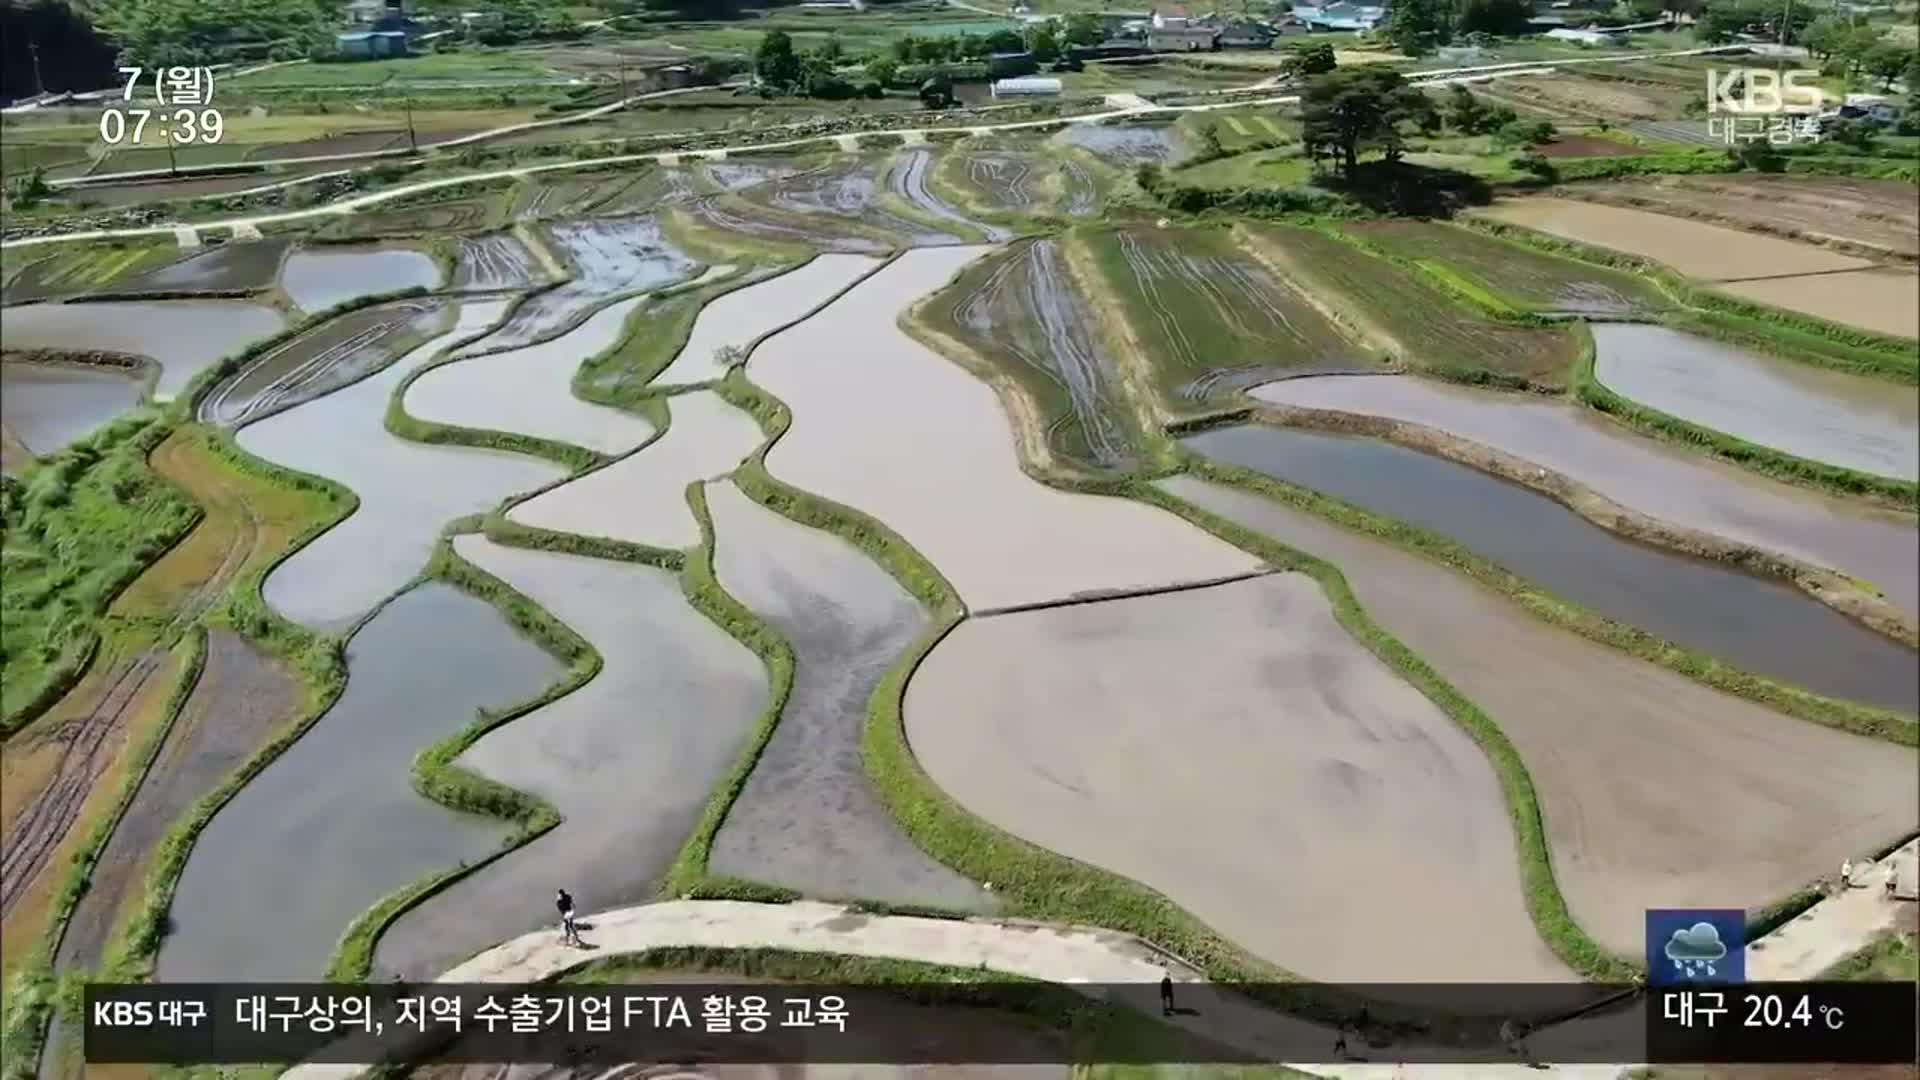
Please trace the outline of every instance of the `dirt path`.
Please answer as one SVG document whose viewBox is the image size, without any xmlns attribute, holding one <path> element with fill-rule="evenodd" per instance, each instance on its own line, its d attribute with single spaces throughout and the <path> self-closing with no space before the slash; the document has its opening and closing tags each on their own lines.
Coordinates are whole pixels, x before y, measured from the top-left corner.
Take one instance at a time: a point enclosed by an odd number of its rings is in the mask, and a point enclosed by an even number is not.
<svg viewBox="0 0 1920 1080">
<path fill-rule="evenodd" d="M 1920 840 L 1911 841 L 1879 862 L 1855 866 L 1853 881 L 1747 949 L 1747 978 L 1751 981 L 1790 981 L 1818 979 L 1828 968 L 1872 943 L 1874 939 L 1894 927 L 1904 911 L 1911 923 L 1912 900 L 1897 900 L 1885 895 L 1883 874 L 1891 866 L 1906 883 L 1904 894 L 1911 897 L 1920 853 Z"/>
<path fill-rule="evenodd" d="M 177 433 L 154 451 L 149 463 L 158 474 L 179 486 L 208 512 L 188 538 L 153 565 L 110 609 L 110 616 L 139 617 L 168 612 L 148 646 L 116 662 L 99 682 L 82 684 L 84 696 L 59 711 L 60 719 L 34 725 L 6 745 L 5 756 L 53 753 L 53 760 L 42 776 L 31 780 L 16 770 L 10 781 L 29 783 L 29 790 L 8 793 L 21 809 L 4 826 L 4 853 L 0 855 L 0 916 L 10 914 L 67 836 L 127 737 L 126 724 L 135 704 L 164 669 L 173 639 L 212 605 L 255 551 L 260 524 L 247 500 L 231 485 L 225 470 L 206 471 L 193 457 L 204 453 L 187 437 Z M 153 600 L 174 597 L 167 605 Z"/>
</svg>

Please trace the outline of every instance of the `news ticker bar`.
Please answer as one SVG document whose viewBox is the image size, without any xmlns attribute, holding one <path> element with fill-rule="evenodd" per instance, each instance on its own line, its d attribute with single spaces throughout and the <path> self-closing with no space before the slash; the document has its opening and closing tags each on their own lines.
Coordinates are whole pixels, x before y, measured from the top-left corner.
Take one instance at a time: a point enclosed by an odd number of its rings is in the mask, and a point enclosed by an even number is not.
<svg viewBox="0 0 1920 1080">
<path fill-rule="evenodd" d="M 1159 984 L 1055 984 L 996 982 L 900 986 L 737 983 L 606 984 L 88 984 L 84 994 L 85 1058 L 92 1064 L 196 1065 L 402 1062 L 450 1064 L 700 1062 L 719 1064 L 1059 1064 L 1087 1060 L 1073 1011 L 1110 1005 L 1161 1018 Z M 1266 992 L 1300 994 L 1300 984 L 1259 987 L 1175 983 L 1173 1028 L 1096 1059 L 1125 1063 L 1275 1064 L 1365 1060 L 1407 1063 L 1772 1063 L 1901 1064 L 1916 1061 L 1916 988 L 1912 983 L 1766 983 L 1643 987 L 1592 985 L 1347 985 L 1312 989 L 1381 1005 L 1318 1021 L 1266 1008 L 1252 1000 Z M 1456 1015 L 1429 1023 L 1408 1018 L 1445 1012 Z"/>
</svg>

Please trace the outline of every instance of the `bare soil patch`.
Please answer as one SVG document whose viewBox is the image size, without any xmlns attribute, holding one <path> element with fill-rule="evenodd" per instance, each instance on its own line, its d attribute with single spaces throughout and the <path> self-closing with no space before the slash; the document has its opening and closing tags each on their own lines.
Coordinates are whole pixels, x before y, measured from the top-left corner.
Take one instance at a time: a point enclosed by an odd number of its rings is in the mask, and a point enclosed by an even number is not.
<svg viewBox="0 0 1920 1080">
<path fill-rule="evenodd" d="M 1550 158 L 1571 158 L 1634 156 L 1646 152 L 1641 148 L 1629 143 L 1597 136 L 1574 134 L 1559 134 L 1546 144 L 1536 148 L 1541 155 Z"/>
<path fill-rule="evenodd" d="M 1912 185 L 1901 181 L 1805 176 L 1679 176 L 1579 183 L 1564 189 L 1569 196 L 1681 216 L 1694 217 L 1738 228 L 1860 250 L 1861 254 L 1891 254 L 1911 260 L 1920 257 L 1920 204 Z"/>
<path fill-rule="evenodd" d="M 1831 274 L 1816 274 L 1722 284 L 1721 290 L 1745 299 L 1812 315 L 1821 319 L 1908 339 L 1920 337 L 1920 275 L 1913 270 L 1886 268 Z"/>
<path fill-rule="evenodd" d="M 1538 937 L 1523 904 L 1514 841 L 1496 778 L 1477 745 L 1444 714 L 1340 628 L 1316 582 L 1302 574 L 1282 574 L 1205 588 L 971 619 L 957 627 L 922 664 L 907 688 L 904 716 L 913 750 L 936 783 L 976 814 L 1028 840 L 1144 882 L 1260 957 L 1309 978 L 1332 981 L 1558 980 L 1566 971 Z M 1352 887 L 1389 867 L 1394 880 L 1419 882 L 1420 904 L 1410 909 L 1401 890 Z M 1262 857 L 1250 860 L 1224 836 L 1258 837 Z"/>
<path fill-rule="evenodd" d="M 1434 563 L 1267 499 L 1183 477 L 1161 482 L 1172 493 L 1338 566 L 1368 614 L 1486 712 L 1518 748 L 1540 797 L 1558 881 L 1579 923 L 1605 947 L 1633 956 L 1643 947 L 1645 908 L 1695 905 L 1761 908 L 1826 873 L 1848 854 L 1873 849 L 1920 826 L 1920 781 L 1909 749 L 1798 721 L 1704 686 L 1539 620 L 1511 601 Z"/>
<path fill-rule="evenodd" d="M 1502 199 L 1489 208 L 1473 211 L 1506 223 L 1536 229 L 1558 237 L 1660 261 L 1681 273 L 1709 281 L 1756 276 L 1800 274 L 1864 268 L 1867 261 L 1831 252 L 1822 248 L 1644 210 L 1542 196 Z"/>
</svg>

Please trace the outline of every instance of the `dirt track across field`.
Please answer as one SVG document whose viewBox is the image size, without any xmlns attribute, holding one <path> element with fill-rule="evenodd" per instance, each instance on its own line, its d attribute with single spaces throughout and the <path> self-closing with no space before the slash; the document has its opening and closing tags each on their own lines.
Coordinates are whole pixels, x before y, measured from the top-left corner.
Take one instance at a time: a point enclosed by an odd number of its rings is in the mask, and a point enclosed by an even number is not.
<svg viewBox="0 0 1920 1080">
<path fill-rule="evenodd" d="M 1879 846 L 1920 826 L 1920 779 L 1913 750 L 1832 730 L 1774 713 L 1536 619 L 1514 603 L 1441 566 L 1268 499 L 1186 477 L 1174 477 L 1159 485 L 1182 498 L 1340 567 L 1366 612 L 1484 711 L 1516 745 L 1539 795 L 1557 879 L 1577 921 L 1603 946 L 1633 956 L 1643 948 L 1644 909 L 1652 907 L 1760 907 L 1833 870 L 1842 858 Z"/>
<path fill-rule="evenodd" d="M 1279 574 L 1205 588 L 969 619 L 937 646 L 907 686 L 904 717 L 914 753 L 936 783 L 968 809 L 1018 836 L 1152 886 L 1247 950 L 1305 977 L 1328 981 L 1554 981 L 1568 974 L 1538 936 L 1523 904 L 1515 841 L 1495 774 L 1478 747 L 1451 719 L 1345 632 L 1316 582 L 1302 574 Z"/>
</svg>

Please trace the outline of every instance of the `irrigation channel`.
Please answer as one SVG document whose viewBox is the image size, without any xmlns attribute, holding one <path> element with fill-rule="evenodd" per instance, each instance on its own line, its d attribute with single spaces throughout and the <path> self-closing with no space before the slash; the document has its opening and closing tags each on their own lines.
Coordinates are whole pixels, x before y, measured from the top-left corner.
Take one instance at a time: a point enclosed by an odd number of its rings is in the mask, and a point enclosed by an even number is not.
<svg viewBox="0 0 1920 1080">
<path fill-rule="evenodd" d="M 1182 442 L 1204 457 L 1248 468 L 1439 534 L 1552 593 L 1620 622 L 1716 657 L 1742 669 L 1842 699 L 1861 701 L 1910 714 L 1920 712 L 1914 650 L 1866 628 L 1785 583 L 1754 577 L 1709 561 L 1639 544 L 1590 522 L 1553 499 L 1471 467 L 1381 441 L 1253 425 L 1207 431 Z"/>
</svg>

